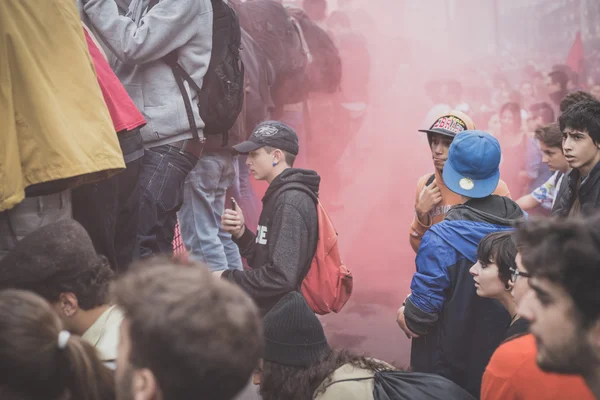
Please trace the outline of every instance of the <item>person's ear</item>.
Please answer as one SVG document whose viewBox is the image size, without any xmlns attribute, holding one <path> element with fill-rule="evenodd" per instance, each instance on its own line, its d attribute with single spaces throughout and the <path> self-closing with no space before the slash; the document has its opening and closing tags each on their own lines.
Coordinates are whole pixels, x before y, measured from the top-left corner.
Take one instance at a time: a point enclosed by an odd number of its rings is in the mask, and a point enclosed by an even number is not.
<svg viewBox="0 0 600 400">
<path fill-rule="evenodd" d="M 132 383 L 133 397 L 136 400 L 156 400 L 161 398 L 160 393 L 160 389 L 156 380 L 152 372 L 146 368 L 142 368 L 144 369 L 135 370 Z"/>
<path fill-rule="evenodd" d="M 276 149 L 273 153 L 274 161 L 277 165 L 282 162 L 283 162 L 285 157 L 283 153 L 280 149 Z"/>
<path fill-rule="evenodd" d="M 78 300 L 75 294 L 70 292 L 66 292 L 59 295 L 59 299 L 57 303 L 57 311 L 63 316 L 67 318 L 72 318 L 77 312 L 79 308 Z"/>
<path fill-rule="evenodd" d="M 513 281 L 511 280 L 513 279 L 508 279 L 507 286 L 507 287 L 511 288 L 508 290 L 512 291 L 513 290 L 515 286 L 515 282 Z M 521 279 L 523 279 L 522 277 Z"/>
<path fill-rule="evenodd" d="M 260 386 L 264 367 L 264 364 L 262 359 L 260 359 L 257 368 L 254 370 L 253 375 L 253 384 L 257 386 Z"/>
</svg>

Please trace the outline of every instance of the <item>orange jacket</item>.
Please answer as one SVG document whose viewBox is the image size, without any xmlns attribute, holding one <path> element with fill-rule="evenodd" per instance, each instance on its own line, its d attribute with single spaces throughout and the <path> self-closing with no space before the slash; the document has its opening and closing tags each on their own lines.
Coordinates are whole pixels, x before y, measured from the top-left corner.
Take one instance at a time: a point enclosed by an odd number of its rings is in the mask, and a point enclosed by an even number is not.
<svg viewBox="0 0 600 400">
<path fill-rule="evenodd" d="M 462 200 L 460 195 L 449 190 L 444 183 L 443 179 L 438 170 L 435 170 L 435 180 L 441 192 L 442 200 L 430 213 L 430 225 L 425 225 L 420 222 L 415 213 L 410 229 L 409 239 L 411 246 L 416 253 L 418 251 L 422 237 L 431 226 L 433 224 L 440 222 L 444 219 L 446 214 L 451 207 L 461 203 Z M 421 177 L 418 181 L 415 200 L 415 209 L 418 202 L 420 194 L 432 174 L 430 173 Z M 496 189 L 493 194 L 510 198 L 510 192 L 506 184 L 500 180 Z"/>
<path fill-rule="evenodd" d="M 594 396 L 581 377 L 569 375 L 561 375 L 543 372 L 537 365 L 536 358 L 537 349 L 533 335 L 529 334 L 506 342 L 499 347 L 493 355 L 483 376 L 481 392 L 481 400 L 521 400 L 534 399 L 555 400 L 564 399 L 593 400 Z"/>
</svg>

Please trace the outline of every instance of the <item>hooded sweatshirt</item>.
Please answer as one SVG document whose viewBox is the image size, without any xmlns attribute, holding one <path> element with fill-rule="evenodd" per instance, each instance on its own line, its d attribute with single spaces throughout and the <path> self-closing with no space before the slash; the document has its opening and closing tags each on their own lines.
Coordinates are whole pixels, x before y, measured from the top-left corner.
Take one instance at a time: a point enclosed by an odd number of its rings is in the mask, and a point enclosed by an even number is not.
<svg viewBox="0 0 600 400">
<path fill-rule="evenodd" d="M 447 214 L 445 220 L 432 226 L 423 238 L 416 259 L 416 271 L 411 284 L 411 296 L 406 300 L 405 317 L 408 328 L 420 336 L 412 341 L 411 366 L 415 371 L 439 374 L 453 381 L 476 397 L 479 397 L 482 374 L 493 352 L 503 340 L 510 317 L 507 311 L 497 301 L 477 296 L 474 281 L 468 270 L 477 262 L 477 247 L 482 238 L 491 233 L 512 229 L 512 224 L 523 217 L 524 213 L 515 202 L 505 197 L 492 195 L 482 199 L 472 199 L 464 204 L 453 207 Z"/>
<path fill-rule="evenodd" d="M 315 171 L 291 168 L 284 171 L 272 181 L 263 199 L 263 209 L 260 216 L 257 235 L 246 228 L 244 234 L 238 239 L 234 239 L 240 250 L 240 254 L 246 258 L 251 269 L 246 271 L 226 270 L 222 277 L 233 281 L 242 287 L 255 301 L 264 315 L 286 294 L 298 289 L 310 266 L 315 253 L 318 239 L 318 221 L 316 205 L 320 181 L 320 177 Z"/>
<path fill-rule="evenodd" d="M 112 67 L 138 109 L 142 112 L 148 124 L 141 129 L 145 147 L 150 148 L 193 138 L 182 95 L 171 69 L 161 58 L 176 50 L 179 63 L 200 88 L 211 58 L 213 14 L 211 0 L 161 0 L 149 11 L 150 0 L 117 1 L 113 0 L 77 0 L 84 14 L 84 19 L 109 50 Z M 204 123 L 200 117 L 198 107 L 193 106 L 192 111 L 198 130 L 198 136 L 203 138 Z M 185 83 L 187 94 L 192 105 L 197 104 L 197 94 Z M 128 10 L 119 9 L 128 5 Z M 126 15 L 120 15 L 125 10 Z"/>
</svg>

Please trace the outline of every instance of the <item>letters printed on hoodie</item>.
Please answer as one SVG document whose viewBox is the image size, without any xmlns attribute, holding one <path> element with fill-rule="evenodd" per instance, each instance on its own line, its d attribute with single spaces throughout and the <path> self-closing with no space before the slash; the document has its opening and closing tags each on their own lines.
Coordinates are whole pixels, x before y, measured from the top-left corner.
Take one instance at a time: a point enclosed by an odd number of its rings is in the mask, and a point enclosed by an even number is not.
<svg viewBox="0 0 600 400">
<path fill-rule="evenodd" d="M 268 227 L 259 225 L 257 228 L 256 243 L 263 245 L 267 245 L 267 228 Z"/>
</svg>

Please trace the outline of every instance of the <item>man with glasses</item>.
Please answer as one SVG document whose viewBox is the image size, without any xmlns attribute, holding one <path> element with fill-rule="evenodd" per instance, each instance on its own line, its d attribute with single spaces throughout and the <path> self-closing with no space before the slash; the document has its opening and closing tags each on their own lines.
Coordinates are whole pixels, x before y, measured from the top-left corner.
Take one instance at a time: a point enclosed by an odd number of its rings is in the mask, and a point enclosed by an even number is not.
<svg viewBox="0 0 600 400">
<path fill-rule="evenodd" d="M 536 398 L 543 399 L 587 399 L 591 400 L 595 398 L 580 376 L 558 375 L 549 373 L 542 370 L 536 361 L 537 352 L 536 345 L 536 337 L 530 333 L 505 342 L 496 350 L 487 367 L 482 380 L 481 400 L 510 400 Z M 539 251 L 549 245 L 540 243 L 540 237 L 550 237 L 552 242 L 558 239 L 556 234 L 550 235 L 548 222 L 522 224 L 517 231 L 519 253 L 516 257 L 516 268 L 511 268 L 511 286 L 514 299 L 520 311 L 535 297 L 530 285 L 531 272 L 538 270 L 539 261 L 543 261 L 546 266 L 548 261 L 535 258 L 540 256 Z M 565 332 L 564 328 L 557 328 L 543 333 L 550 335 L 555 335 L 559 332 Z M 536 324 L 532 319 L 529 312 L 524 312 L 522 316 L 532 321 L 534 329 Z M 553 242 L 558 251 L 562 244 Z M 546 228 L 545 233 L 538 230 Z"/>
<path fill-rule="evenodd" d="M 537 344 L 537 363 L 543 371 L 581 376 L 594 394 L 596 398 L 600 398 L 600 294 L 598 287 L 600 280 L 600 215 L 590 218 L 558 219 L 542 221 L 533 221 L 523 225 L 517 230 L 518 239 L 523 246 L 522 260 L 531 276 L 529 283 L 530 289 L 521 301 L 518 310 L 522 317 L 530 320 L 530 330 Z M 581 398 L 576 396 L 567 396 L 561 392 L 562 398 Z"/>
</svg>

